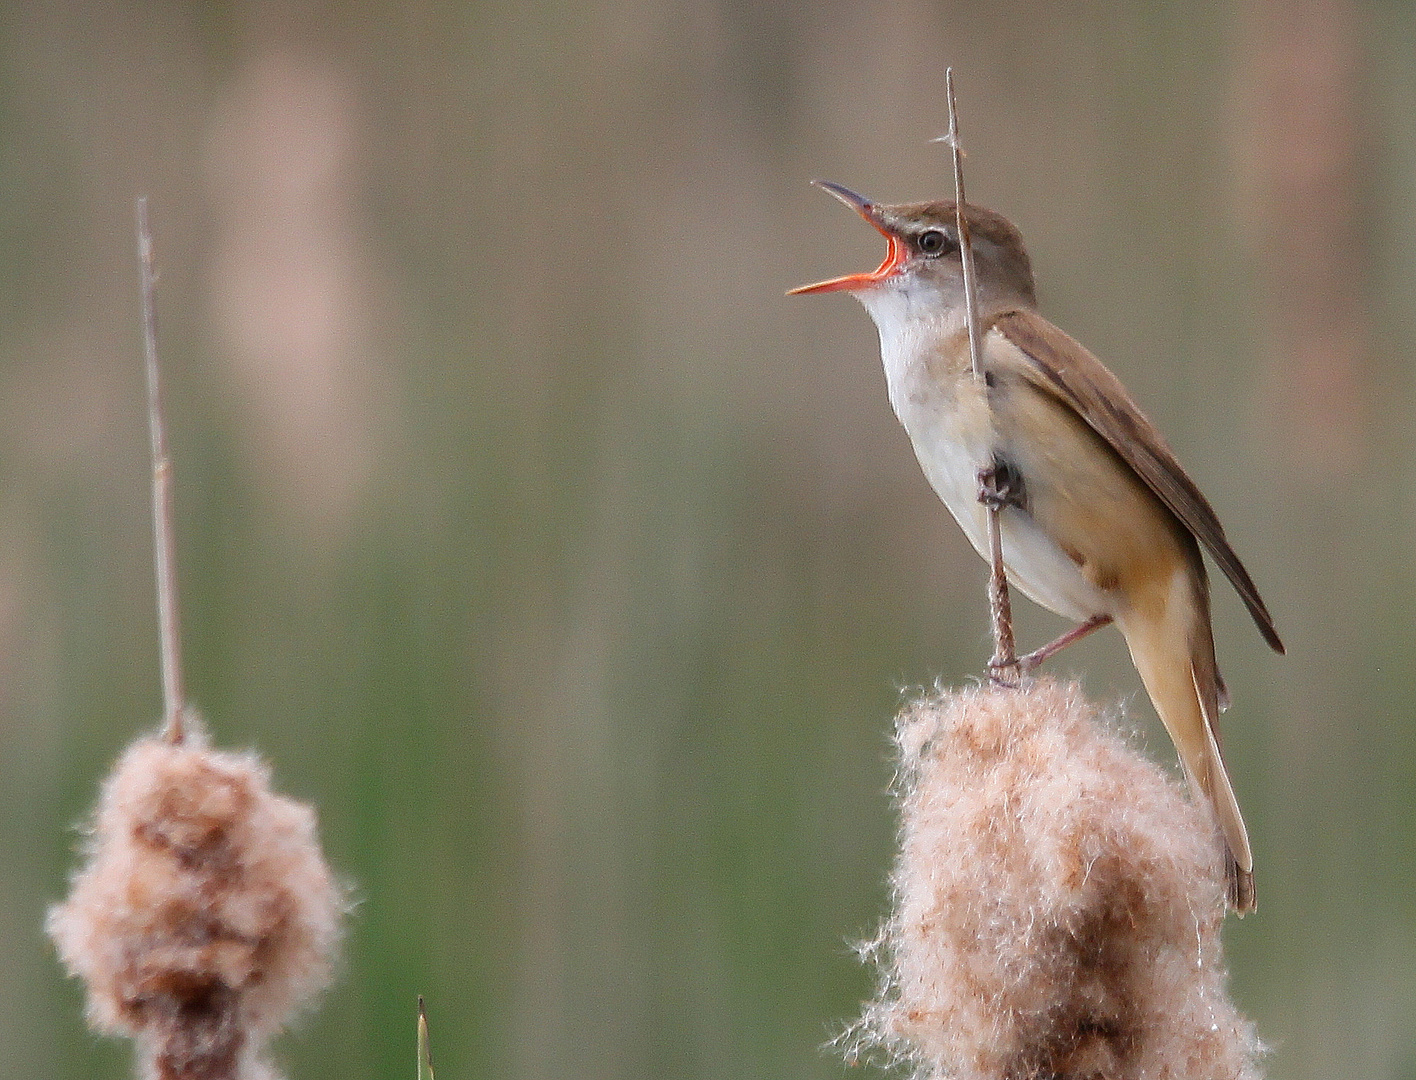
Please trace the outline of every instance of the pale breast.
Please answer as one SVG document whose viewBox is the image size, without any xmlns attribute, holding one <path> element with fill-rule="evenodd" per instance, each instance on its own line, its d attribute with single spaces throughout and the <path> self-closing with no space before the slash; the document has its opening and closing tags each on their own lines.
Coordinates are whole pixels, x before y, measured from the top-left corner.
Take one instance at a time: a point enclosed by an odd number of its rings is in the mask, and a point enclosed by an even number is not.
<svg viewBox="0 0 1416 1080">
<path fill-rule="evenodd" d="M 989 558 L 986 508 L 978 501 L 980 471 L 990 466 L 1001 446 L 984 391 L 969 369 L 966 337 L 945 327 L 927 325 L 918 320 L 881 321 L 877 317 L 891 404 L 910 438 L 924 475 L 981 556 Z M 1011 583 L 1035 602 L 1075 622 L 1115 612 L 1115 598 L 1089 580 L 1059 544 L 1024 510 L 1007 506 L 1000 519 L 1004 558 Z"/>
</svg>

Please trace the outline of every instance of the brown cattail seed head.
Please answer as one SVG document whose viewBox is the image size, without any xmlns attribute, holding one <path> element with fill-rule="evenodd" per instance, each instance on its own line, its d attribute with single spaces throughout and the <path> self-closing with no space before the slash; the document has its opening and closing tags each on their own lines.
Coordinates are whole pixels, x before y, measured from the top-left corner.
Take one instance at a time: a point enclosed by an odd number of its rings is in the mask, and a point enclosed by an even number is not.
<svg viewBox="0 0 1416 1080">
<path fill-rule="evenodd" d="M 929 697 L 906 706 L 897 721 L 901 847 L 893 876 L 894 910 L 869 950 L 881 964 L 882 991 L 844 1038 L 851 1056 L 877 1048 L 916 1067 L 916 1076 L 957 1080 L 1068 1080 L 1255 1079 L 1261 1045 L 1227 995 L 1220 938 L 1226 900 L 1213 823 L 1169 777 L 1104 725 L 1076 686 L 1040 680 L 1021 690 L 980 687 Z"/>
<path fill-rule="evenodd" d="M 98 1031 L 135 1038 L 143 1074 L 163 1080 L 211 1080 L 269 1075 L 258 1055 L 264 1043 L 329 983 L 347 896 L 322 859 L 313 809 L 270 791 L 268 768 L 254 756 L 209 750 L 199 727 L 190 720 L 186 741 L 179 745 L 145 736 L 129 747 L 105 782 L 86 844 L 86 862 L 73 879 L 70 897 L 50 910 L 46 926 L 68 971 L 86 981 L 88 1021 Z"/>
</svg>

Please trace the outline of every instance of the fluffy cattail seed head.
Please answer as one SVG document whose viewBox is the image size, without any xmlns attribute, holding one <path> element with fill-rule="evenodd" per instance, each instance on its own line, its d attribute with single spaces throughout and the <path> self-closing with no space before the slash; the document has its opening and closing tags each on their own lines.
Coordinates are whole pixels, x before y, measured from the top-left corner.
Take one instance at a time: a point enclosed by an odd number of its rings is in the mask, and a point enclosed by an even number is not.
<svg viewBox="0 0 1416 1080">
<path fill-rule="evenodd" d="M 1162 771 L 1106 727 L 1076 686 L 1040 680 L 1021 690 L 979 687 L 928 697 L 908 705 L 897 718 L 901 846 L 893 876 L 894 910 L 868 950 L 881 965 L 882 991 L 843 1038 L 851 1057 L 877 1048 L 915 1067 L 916 1076 L 957 1080 L 1183 1080 L 1255 1080 L 1261 1048 L 1254 1031 L 1227 996 L 1220 937 L 1226 900 L 1212 821 Z"/>
<path fill-rule="evenodd" d="M 217 752 L 207 747 L 199 726 L 189 719 L 186 740 L 178 745 L 147 735 L 129 747 L 105 782 L 86 843 L 86 862 L 73 878 L 70 897 L 50 910 L 46 926 L 68 971 L 87 983 L 87 1015 L 94 1029 L 135 1039 L 142 1073 L 158 1080 L 252 1080 L 270 1075 L 260 1056 L 263 1044 L 329 983 L 347 896 L 322 859 L 313 809 L 271 792 L 268 768 L 253 755 Z"/>
</svg>

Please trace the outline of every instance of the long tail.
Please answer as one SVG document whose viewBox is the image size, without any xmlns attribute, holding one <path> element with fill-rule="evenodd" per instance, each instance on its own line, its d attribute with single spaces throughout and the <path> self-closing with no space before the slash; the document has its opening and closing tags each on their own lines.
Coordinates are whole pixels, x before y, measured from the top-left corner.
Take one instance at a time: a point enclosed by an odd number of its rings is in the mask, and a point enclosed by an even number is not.
<svg viewBox="0 0 1416 1080">
<path fill-rule="evenodd" d="M 1241 915 L 1256 908 L 1252 854 L 1242 816 L 1222 759 L 1217 728 L 1223 685 L 1216 666 L 1209 609 L 1207 580 L 1196 550 L 1194 564 L 1176 572 L 1185 578 L 1143 600 L 1117 620 L 1128 644 L 1134 664 L 1161 719 L 1176 746 L 1191 787 L 1211 806 L 1224 843 L 1230 905 Z"/>
</svg>

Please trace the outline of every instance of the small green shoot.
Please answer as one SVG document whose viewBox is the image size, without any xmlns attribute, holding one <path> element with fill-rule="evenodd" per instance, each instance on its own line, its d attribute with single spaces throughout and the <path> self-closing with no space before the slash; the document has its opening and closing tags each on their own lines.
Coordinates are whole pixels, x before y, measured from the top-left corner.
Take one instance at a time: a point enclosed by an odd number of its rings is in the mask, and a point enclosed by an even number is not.
<svg viewBox="0 0 1416 1080">
<path fill-rule="evenodd" d="M 434 1076 L 424 998 L 419 994 L 417 1004 L 418 1009 L 417 1028 L 417 1080 L 434 1080 Z"/>
</svg>

